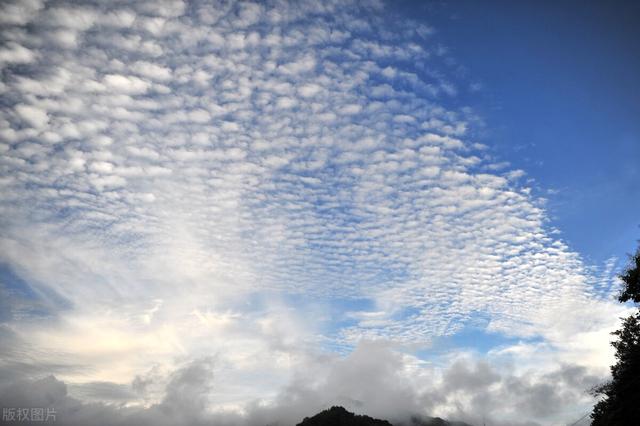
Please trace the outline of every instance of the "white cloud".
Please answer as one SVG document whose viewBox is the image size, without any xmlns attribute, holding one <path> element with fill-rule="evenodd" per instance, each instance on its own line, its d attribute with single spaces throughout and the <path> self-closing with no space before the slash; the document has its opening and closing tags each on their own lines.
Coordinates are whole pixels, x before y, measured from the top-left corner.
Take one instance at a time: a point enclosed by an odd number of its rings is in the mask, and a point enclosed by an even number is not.
<svg viewBox="0 0 640 426">
<path fill-rule="evenodd" d="M 150 62 L 144 61 L 138 61 L 132 65 L 132 70 L 136 72 L 142 76 L 155 80 L 162 81 L 168 81 L 171 77 L 171 70 L 168 68 L 158 64 Z"/>
<path fill-rule="evenodd" d="M 10 63 L 29 63 L 34 61 L 36 56 L 34 52 L 14 42 L 7 42 L 4 48 L 0 49 L 0 62 L 5 64 Z"/>
<path fill-rule="evenodd" d="M 297 89 L 299 94 L 303 97 L 308 98 L 308 97 L 312 97 L 319 93 L 322 89 L 321 85 L 311 83 L 309 84 L 305 84 L 301 86 Z"/>
<path fill-rule="evenodd" d="M 82 31 L 89 29 L 95 22 L 97 15 L 96 11 L 90 8 L 74 6 L 68 7 L 54 7 L 45 11 L 47 21 L 48 25 L 59 26 Z"/>
<path fill-rule="evenodd" d="M 0 11 L 0 22 L 4 24 L 23 25 L 29 22 L 39 10 L 43 8 L 45 2 L 38 0 L 22 0 L 18 1 L 7 1 L 2 3 Z"/>
<path fill-rule="evenodd" d="M 36 128 L 41 128 L 47 125 L 49 121 L 49 117 L 46 111 L 35 106 L 26 104 L 20 104 L 15 106 L 15 110 L 18 116 L 23 120 L 32 126 Z"/>
<path fill-rule="evenodd" d="M 129 76 L 114 74 L 109 74 L 104 77 L 104 82 L 107 86 L 109 88 L 118 92 L 130 94 L 140 94 L 146 92 L 149 87 L 149 83 L 141 79 L 134 76 Z"/>
</svg>

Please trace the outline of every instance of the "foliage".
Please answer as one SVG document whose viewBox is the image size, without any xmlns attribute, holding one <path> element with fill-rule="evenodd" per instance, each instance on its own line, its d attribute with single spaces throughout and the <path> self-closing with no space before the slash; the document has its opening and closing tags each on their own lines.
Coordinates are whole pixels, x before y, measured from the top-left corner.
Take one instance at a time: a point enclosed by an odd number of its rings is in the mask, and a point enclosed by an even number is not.
<svg viewBox="0 0 640 426">
<path fill-rule="evenodd" d="M 619 298 L 620 302 L 626 302 L 630 300 L 636 303 L 640 303 L 640 249 L 639 247 L 634 256 L 631 257 L 630 265 L 624 273 L 620 275 L 620 278 L 625 284 L 622 292 Z"/>
<path fill-rule="evenodd" d="M 616 351 L 616 364 L 611 367 L 611 381 L 595 389 L 594 394 L 605 396 L 595 405 L 591 415 L 592 421 L 592 426 L 615 426 L 637 425 L 640 420 L 640 310 L 624 320 L 622 328 L 613 333 L 618 338 L 612 344 Z M 631 257 L 630 265 L 620 277 L 624 284 L 624 287 L 619 298 L 620 302 L 632 301 L 640 304 L 640 247 L 635 255 Z"/>
</svg>

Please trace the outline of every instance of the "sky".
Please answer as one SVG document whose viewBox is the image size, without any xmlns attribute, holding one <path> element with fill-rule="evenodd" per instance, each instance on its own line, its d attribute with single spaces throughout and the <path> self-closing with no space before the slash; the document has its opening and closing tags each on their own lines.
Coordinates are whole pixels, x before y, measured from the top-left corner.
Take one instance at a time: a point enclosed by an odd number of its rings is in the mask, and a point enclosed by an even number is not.
<svg viewBox="0 0 640 426">
<path fill-rule="evenodd" d="M 613 357 L 610 334 L 631 307 L 618 304 L 619 274 L 638 237 L 639 81 L 638 6 L 630 3 L 446 2 L 316 1 L 222 2 L 190 1 L 84 2 L 25 0 L 1 5 L 0 228 L 0 402 L 3 407 L 54 407 L 61 425 L 239 425 L 294 424 L 331 404 L 398 422 L 415 414 L 497 425 L 569 425 L 587 414 L 595 401 L 587 390 L 606 380 Z"/>
<path fill-rule="evenodd" d="M 637 210 L 640 202 L 637 161 L 640 157 L 639 124 L 634 118 L 640 113 L 640 92 L 637 73 L 640 63 L 639 29 L 640 5 L 636 2 L 597 2 L 567 1 L 544 4 L 529 1 L 515 2 L 497 0 L 483 3 L 470 1 L 431 4 L 431 12 L 438 15 L 440 37 L 465 73 L 482 88 L 481 94 L 472 101 L 487 122 L 488 137 L 496 150 L 515 166 L 525 169 L 529 177 L 534 178 L 539 195 L 549 199 L 548 209 L 553 225 L 561 231 L 563 240 L 593 262 L 601 262 L 613 255 L 622 258 L 635 247 L 638 236 Z"/>
</svg>

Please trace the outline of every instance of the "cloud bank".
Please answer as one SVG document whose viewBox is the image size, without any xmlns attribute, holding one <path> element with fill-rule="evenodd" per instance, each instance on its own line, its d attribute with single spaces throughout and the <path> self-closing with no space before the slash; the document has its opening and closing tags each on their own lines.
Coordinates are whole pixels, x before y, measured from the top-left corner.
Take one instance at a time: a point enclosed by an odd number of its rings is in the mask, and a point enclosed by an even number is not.
<svg viewBox="0 0 640 426">
<path fill-rule="evenodd" d="M 187 409 L 197 417 L 184 419 L 185 424 L 201 424 L 200 413 L 228 412 L 227 421 L 256 421 L 251 413 L 286 422 L 337 397 L 379 416 L 397 416 L 408 410 L 452 415 L 477 421 L 479 415 L 545 422 L 572 418 L 593 401 L 579 392 L 605 374 L 611 355 L 605 343 L 622 310 L 611 303 L 612 279 L 596 273 L 549 230 L 542 200 L 532 194 L 520 170 L 511 170 L 478 140 L 479 117 L 458 99 L 470 87 L 456 75 L 430 26 L 401 19 L 379 2 L 109 2 L 22 1 L 2 4 L 0 151 L 0 261 L 2 268 L 2 379 L 13 386 L 33 386 L 25 395 L 53 394 L 61 406 L 81 405 L 82 419 L 67 415 L 68 424 L 83 424 L 101 416 L 148 416 Z M 469 329 L 512 340 L 482 355 L 471 341 L 454 354 L 428 355 L 435 342 Z M 204 373 L 212 370 L 216 386 L 209 386 Z M 407 368 L 416 382 L 404 385 Z M 79 399 L 115 405 L 85 405 Z"/>
<path fill-rule="evenodd" d="M 211 358 L 196 359 L 182 366 L 165 378 L 164 396 L 160 401 L 147 407 L 128 407 L 123 402 L 131 398 L 130 392 L 102 383 L 84 384 L 86 395 L 89 390 L 112 403 L 84 403 L 70 396 L 67 385 L 51 376 L 35 381 L 19 381 L 0 389 L 0 400 L 12 407 L 56 407 L 56 420 L 65 425 L 88 424 L 115 425 L 135 424 L 142 425 L 202 424 L 239 425 L 294 425 L 305 417 L 333 405 L 342 405 L 355 412 L 365 412 L 397 422 L 405 422 L 412 415 L 432 412 L 436 407 L 454 403 L 444 414 L 471 422 L 482 421 L 497 425 L 536 425 L 540 423 L 525 420 L 533 416 L 548 421 L 575 401 L 589 399 L 584 390 L 598 383 L 599 378 L 588 374 L 585 368 L 563 365 L 549 374 L 516 375 L 500 373 L 484 360 L 480 361 L 465 357 L 456 360 L 442 372 L 420 365 L 414 358 L 395 352 L 382 343 L 363 342 L 346 358 L 305 360 L 304 369 L 297 369 L 292 380 L 269 405 L 255 401 L 246 405 L 242 411 L 210 410 L 207 396 L 215 385 L 215 360 Z M 148 386 L 153 380 L 137 377 L 131 388 L 136 392 L 145 391 L 141 387 Z"/>
</svg>

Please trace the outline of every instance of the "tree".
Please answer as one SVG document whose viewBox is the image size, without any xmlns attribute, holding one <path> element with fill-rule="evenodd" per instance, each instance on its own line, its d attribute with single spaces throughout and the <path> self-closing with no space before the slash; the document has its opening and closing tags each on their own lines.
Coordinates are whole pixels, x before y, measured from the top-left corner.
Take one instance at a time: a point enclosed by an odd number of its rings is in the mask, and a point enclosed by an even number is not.
<svg viewBox="0 0 640 426">
<path fill-rule="evenodd" d="M 594 390 L 594 394 L 605 396 L 595 406 L 591 414 L 592 426 L 627 426 L 638 425 L 640 420 L 640 310 L 624 320 L 622 328 L 612 333 L 618 337 L 612 344 L 616 351 L 616 364 L 611 367 L 612 380 Z M 629 302 L 640 303 L 640 247 L 631 258 L 631 262 L 625 272 L 618 277 L 625 283 L 619 298 L 620 302 Z"/>
<path fill-rule="evenodd" d="M 626 302 L 630 300 L 636 303 L 640 303 L 640 246 L 633 257 L 632 256 L 629 268 L 620 277 L 625 284 L 624 288 L 619 298 L 619 302 Z"/>
</svg>

